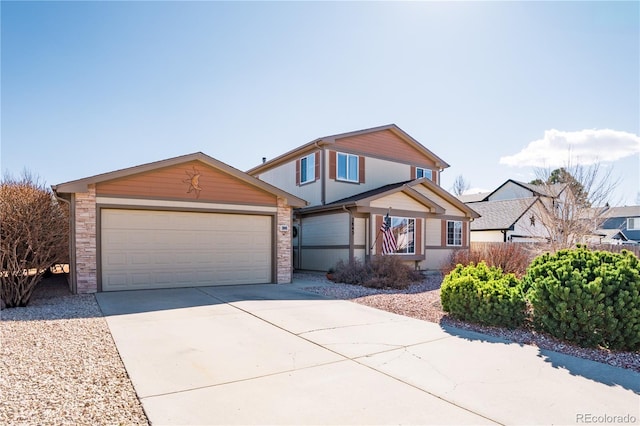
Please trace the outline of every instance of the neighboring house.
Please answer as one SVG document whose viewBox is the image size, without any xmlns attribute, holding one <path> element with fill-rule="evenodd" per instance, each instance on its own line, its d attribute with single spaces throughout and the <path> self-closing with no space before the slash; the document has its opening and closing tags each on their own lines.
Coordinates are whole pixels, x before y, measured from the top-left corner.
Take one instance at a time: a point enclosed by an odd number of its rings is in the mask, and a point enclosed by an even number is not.
<svg viewBox="0 0 640 426">
<path fill-rule="evenodd" d="M 535 185 L 509 179 L 492 192 L 459 196 L 458 198 L 482 216 L 471 223 L 471 242 L 548 241 L 550 237 L 548 230 L 541 222 L 552 208 L 561 209 L 564 202 L 570 210 L 572 206 L 568 185 L 563 184 L 547 185 Z M 624 244 L 630 242 L 640 242 L 640 206 L 606 207 L 584 209 L 576 212 L 580 217 L 567 220 L 573 221 L 583 234 L 583 242 L 595 243 Z"/>
<path fill-rule="evenodd" d="M 440 186 L 440 173 L 450 165 L 394 124 L 370 129 L 319 138 L 251 169 L 247 173 L 309 202 L 309 206 L 294 210 L 294 268 L 308 270 L 327 270 L 341 260 L 346 262 L 355 259 L 365 261 L 371 257 L 382 254 L 382 238 L 379 233 L 384 216 L 390 214 L 393 232 L 398 246 L 394 254 L 422 269 L 438 269 L 454 249 L 469 248 L 469 223 L 479 215 Z"/>
<path fill-rule="evenodd" d="M 70 204 L 70 287 L 75 294 L 102 291 L 256 283 L 288 283 L 292 280 L 291 237 L 292 209 L 305 206 L 306 201 L 201 153 L 195 153 L 52 186 L 56 196 Z"/>
<path fill-rule="evenodd" d="M 486 194 L 486 195 L 481 201 L 490 201 L 509 200 L 536 197 L 541 197 L 545 199 L 558 199 L 563 197 L 567 185 L 563 184 L 545 185 L 536 185 L 509 179 L 495 190 Z"/>
<path fill-rule="evenodd" d="M 605 243 L 622 244 L 628 242 L 633 242 L 640 243 L 640 206 L 623 206 L 619 207 L 606 207 L 604 211 L 600 208 L 602 221 L 595 233 L 601 236 L 600 242 Z"/>
<path fill-rule="evenodd" d="M 481 215 L 471 223 L 471 242 L 520 242 L 547 241 L 548 234 L 538 221 L 537 209 L 543 208 L 539 197 L 528 197 L 519 199 L 475 202 L 466 204 Z"/>
<path fill-rule="evenodd" d="M 471 223 L 471 234 L 470 238 L 472 242 L 521 242 L 544 241 L 549 240 L 549 234 L 539 219 L 544 216 L 544 211 L 563 199 L 565 192 L 566 185 L 558 184 L 548 186 L 530 184 L 510 179 L 491 192 L 459 196 L 460 200 L 480 214 L 480 218 Z"/>
</svg>

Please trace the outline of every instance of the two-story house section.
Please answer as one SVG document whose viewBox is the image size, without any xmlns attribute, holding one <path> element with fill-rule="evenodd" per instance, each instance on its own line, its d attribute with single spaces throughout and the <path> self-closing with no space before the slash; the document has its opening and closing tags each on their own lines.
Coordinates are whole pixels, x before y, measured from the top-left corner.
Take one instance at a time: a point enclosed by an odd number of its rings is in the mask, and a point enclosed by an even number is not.
<svg viewBox="0 0 640 426">
<path fill-rule="evenodd" d="M 340 260 L 366 259 L 382 253 L 381 229 L 384 218 L 388 213 L 397 246 L 394 254 L 422 269 L 438 269 L 454 249 L 469 248 L 469 222 L 480 215 L 440 187 L 440 173 L 449 165 L 397 126 L 392 124 L 374 128 L 319 138 L 249 170 L 249 174 L 307 201 L 310 206 L 294 211 L 294 268 L 308 270 L 328 270 Z"/>
<path fill-rule="evenodd" d="M 623 243 L 633 242 L 640 243 L 640 206 L 634 206 L 607 207 L 601 214 L 601 223 L 600 228 L 595 232 L 609 238 L 602 242 L 617 243 Z"/>
</svg>

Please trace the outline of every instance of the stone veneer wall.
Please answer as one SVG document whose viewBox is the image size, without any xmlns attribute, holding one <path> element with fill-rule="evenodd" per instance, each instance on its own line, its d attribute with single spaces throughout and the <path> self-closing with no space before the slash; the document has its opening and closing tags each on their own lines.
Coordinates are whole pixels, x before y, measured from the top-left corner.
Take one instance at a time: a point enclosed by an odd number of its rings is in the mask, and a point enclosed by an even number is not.
<svg viewBox="0 0 640 426">
<path fill-rule="evenodd" d="M 76 271 L 77 293 L 97 293 L 97 256 L 96 249 L 97 245 L 96 234 L 96 196 L 95 185 L 90 185 L 88 193 L 76 193 L 75 213 L 76 221 L 75 225 L 76 235 L 75 245 L 76 253 Z M 276 224 L 276 282 L 279 284 L 292 282 L 292 263 L 291 230 L 292 226 L 291 207 L 287 205 L 283 199 L 278 198 Z M 288 231 L 284 232 L 279 231 L 280 225 L 288 225 Z"/>
<path fill-rule="evenodd" d="M 291 283 L 292 279 L 292 259 L 291 234 L 292 224 L 291 207 L 286 204 L 282 198 L 278 198 L 277 202 L 276 233 L 276 253 L 277 257 L 276 266 L 276 273 L 277 277 L 276 281 L 278 284 Z M 288 231 L 284 232 L 280 231 L 280 225 L 288 225 Z"/>
<path fill-rule="evenodd" d="M 86 193 L 75 193 L 75 227 L 76 275 L 77 293 L 93 293 L 97 292 L 97 257 L 96 249 L 97 245 L 96 236 L 96 190 L 95 185 L 89 185 L 89 191 Z"/>
</svg>

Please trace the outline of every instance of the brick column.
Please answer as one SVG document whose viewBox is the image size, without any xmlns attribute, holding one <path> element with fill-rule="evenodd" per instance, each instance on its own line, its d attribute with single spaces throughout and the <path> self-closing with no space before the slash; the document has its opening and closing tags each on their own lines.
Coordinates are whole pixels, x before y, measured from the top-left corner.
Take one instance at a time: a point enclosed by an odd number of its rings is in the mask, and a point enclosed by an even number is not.
<svg viewBox="0 0 640 426">
<path fill-rule="evenodd" d="M 291 283 L 292 279 L 292 241 L 291 237 L 292 221 L 292 208 L 286 204 L 284 199 L 278 198 L 277 202 L 276 233 L 276 273 L 277 277 L 276 281 L 278 284 Z M 287 225 L 289 230 L 285 232 L 280 231 L 280 225 Z"/>
<path fill-rule="evenodd" d="M 76 193 L 75 212 L 75 227 L 76 273 L 77 293 L 93 293 L 97 292 L 96 226 L 96 194 L 95 185 L 89 185 L 89 191 L 86 193 Z"/>
</svg>

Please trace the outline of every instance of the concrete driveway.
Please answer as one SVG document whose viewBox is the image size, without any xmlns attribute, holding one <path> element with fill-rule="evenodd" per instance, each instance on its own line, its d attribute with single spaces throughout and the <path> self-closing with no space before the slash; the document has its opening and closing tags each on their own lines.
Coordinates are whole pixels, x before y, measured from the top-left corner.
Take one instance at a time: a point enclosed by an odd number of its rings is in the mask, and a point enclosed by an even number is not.
<svg viewBox="0 0 640 426">
<path fill-rule="evenodd" d="M 640 422 L 640 375 L 630 371 L 506 341 L 385 312 L 346 301 L 331 300 L 299 289 L 296 285 L 255 285 L 100 293 L 96 296 L 127 370 L 150 421 L 154 424 L 329 424 L 350 425 L 393 424 L 543 424 L 622 423 L 616 415 L 633 425 Z"/>
</svg>

